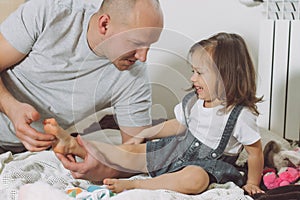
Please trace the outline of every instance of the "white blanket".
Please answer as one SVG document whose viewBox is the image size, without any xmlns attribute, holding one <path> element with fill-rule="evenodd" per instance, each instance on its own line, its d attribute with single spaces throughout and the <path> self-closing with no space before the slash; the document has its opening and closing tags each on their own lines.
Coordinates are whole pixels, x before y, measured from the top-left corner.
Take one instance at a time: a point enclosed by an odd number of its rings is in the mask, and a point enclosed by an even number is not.
<svg viewBox="0 0 300 200">
<path fill-rule="evenodd" d="M 13 155 L 9 152 L 0 155 L 0 200 L 15 200 L 19 199 L 26 200 L 36 200 L 40 199 L 47 200 L 62 200 L 75 199 L 68 196 L 65 191 L 66 187 L 92 184 L 87 181 L 81 180 L 76 180 L 71 176 L 70 172 L 63 167 L 52 151 L 42 151 L 44 152 L 35 153 L 27 152 Z M 171 191 L 165 190 L 146 190 L 138 189 L 126 191 L 109 198 L 112 200 L 124 199 L 133 200 L 137 199 L 150 200 L 156 199 L 205 200 L 211 199 L 234 200 L 246 200 L 253 199 L 249 196 L 245 195 L 243 190 L 231 182 L 223 185 L 216 184 L 212 184 L 209 190 L 199 195 L 185 195 Z M 106 129 L 82 136 L 86 139 L 99 140 L 109 143 L 118 144 L 121 142 L 119 130 Z M 76 131 L 80 132 L 89 125 L 98 121 L 107 114 L 111 114 L 113 110 L 107 109 L 89 117 L 81 122 L 77 123 L 76 126 L 70 128 L 68 131 L 72 132 Z M 145 176 L 139 175 L 131 178 L 145 178 Z"/>
<path fill-rule="evenodd" d="M 13 155 L 9 152 L 0 155 L 0 200 L 15 200 L 20 199 L 24 200 L 41 199 L 45 200 L 60 199 L 64 200 L 73 199 L 66 194 L 65 189 L 71 185 L 75 185 L 92 184 L 87 181 L 81 180 L 75 180 L 70 174 L 61 164 L 52 151 L 43 151 L 45 152 L 33 153 L 27 152 L 19 154 Z M 110 198 L 111 200 L 126 199 L 130 200 L 139 199 L 147 200 L 160 199 L 201 200 L 215 199 L 230 200 L 250 200 L 252 198 L 244 194 L 243 190 L 231 182 L 223 185 L 217 184 L 212 184 L 209 190 L 199 195 L 184 195 L 176 192 L 165 190 L 147 190 L 137 189 L 123 192 Z M 144 178 L 144 176 L 139 175 L 132 178 Z"/>
</svg>

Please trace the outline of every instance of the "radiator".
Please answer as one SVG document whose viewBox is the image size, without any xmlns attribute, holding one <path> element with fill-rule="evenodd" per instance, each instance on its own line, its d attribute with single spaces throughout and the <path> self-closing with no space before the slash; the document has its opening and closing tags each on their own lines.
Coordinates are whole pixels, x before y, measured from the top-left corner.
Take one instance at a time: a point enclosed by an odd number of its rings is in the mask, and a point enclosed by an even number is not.
<svg viewBox="0 0 300 200">
<path fill-rule="evenodd" d="M 285 6 L 286 1 L 281 1 L 281 7 L 277 5 L 276 10 L 269 4 L 267 12 L 268 19 L 262 21 L 260 29 L 258 65 L 258 84 L 257 93 L 264 96 L 264 102 L 258 104 L 258 108 L 261 114 L 258 118 L 258 125 L 266 128 L 278 134 L 287 139 L 299 141 L 300 137 L 300 31 L 299 8 L 299 1 L 290 1 L 295 3 L 297 9 L 289 10 Z M 269 1 L 273 3 L 277 1 Z"/>
</svg>

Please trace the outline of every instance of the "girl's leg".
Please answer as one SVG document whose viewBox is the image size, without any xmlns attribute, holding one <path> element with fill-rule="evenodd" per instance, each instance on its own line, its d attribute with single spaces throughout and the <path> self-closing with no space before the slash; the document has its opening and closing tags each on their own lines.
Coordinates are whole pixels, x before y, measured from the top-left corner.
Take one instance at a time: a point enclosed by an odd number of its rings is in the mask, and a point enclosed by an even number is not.
<svg viewBox="0 0 300 200">
<path fill-rule="evenodd" d="M 101 162 L 106 165 L 114 168 L 120 171 L 132 173 L 147 173 L 146 150 L 146 144 L 129 144 L 113 145 L 105 143 L 100 143 L 98 142 L 94 143 L 90 142 L 88 149 L 92 156 Z M 93 148 L 90 147 L 93 146 Z"/>
<path fill-rule="evenodd" d="M 151 190 L 160 189 L 165 189 L 174 191 L 186 194 L 198 194 L 204 191 L 208 187 L 209 183 L 209 177 L 206 171 L 200 167 L 196 166 L 187 166 L 181 170 L 176 172 L 164 174 L 150 179 L 133 180 L 117 179 L 104 179 L 103 183 L 107 185 L 108 189 L 112 190 L 112 191 L 117 193 L 121 192 L 125 190 L 134 189 L 153 189 Z"/>
<path fill-rule="evenodd" d="M 93 156 L 103 164 L 107 166 L 115 169 L 119 171 L 123 171 L 129 173 L 143 173 L 147 172 L 146 163 L 146 144 L 130 145 L 113 145 L 105 143 L 97 142 L 90 142 L 90 144 L 93 144 L 95 148 L 91 148 L 91 151 L 89 151 Z M 44 122 L 44 129 L 46 133 L 52 134 L 56 136 L 57 142 L 53 144 L 53 148 L 54 152 L 63 154 L 65 155 L 70 154 L 78 156 L 84 158 L 86 154 L 86 150 L 82 146 L 78 144 L 77 140 L 59 126 L 55 119 L 46 119 Z"/>
</svg>

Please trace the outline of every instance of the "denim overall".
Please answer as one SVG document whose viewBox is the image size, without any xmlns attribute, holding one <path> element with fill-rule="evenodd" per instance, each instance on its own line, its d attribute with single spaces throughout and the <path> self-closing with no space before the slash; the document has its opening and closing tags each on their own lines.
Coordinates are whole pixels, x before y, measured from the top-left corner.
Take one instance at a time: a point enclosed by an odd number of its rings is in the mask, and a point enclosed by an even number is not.
<svg viewBox="0 0 300 200">
<path fill-rule="evenodd" d="M 158 141 L 148 141 L 146 146 L 147 154 L 147 167 L 149 174 L 153 177 L 163 174 L 177 171 L 189 165 L 194 165 L 199 166 L 206 170 L 210 176 L 211 182 L 224 183 L 232 180 L 237 186 L 243 186 L 245 181 L 244 178 L 238 170 L 233 166 L 238 156 L 229 156 L 223 155 L 223 153 L 231 136 L 238 117 L 243 107 L 237 104 L 233 109 L 229 117 L 224 130 L 218 147 L 214 149 L 202 143 L 190 133 L 188 126 L 186 132 L 182 134 L 159 139 Z M 193 91 L 185 96 L 182 102 L 183 109 L 185 116 L 186 122 L 188 122 L 191 108 L 197 100 L 197 97 Z"/>
</svg>

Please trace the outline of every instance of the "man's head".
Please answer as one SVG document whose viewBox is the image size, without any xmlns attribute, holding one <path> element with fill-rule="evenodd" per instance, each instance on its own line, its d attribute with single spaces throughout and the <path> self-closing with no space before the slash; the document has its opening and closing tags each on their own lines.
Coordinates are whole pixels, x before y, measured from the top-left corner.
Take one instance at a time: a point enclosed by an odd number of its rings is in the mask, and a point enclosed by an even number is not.
<svg viewBox="0 0 300 200">
<path fill-rule="evenodd" d="M 151 44 L 157 41 L 163 28 L 163 15 L 158 0 L 104 0 L 97 14 L 93 15 L 94 23 L 98 26 L 94 28 L 89 27 L 89 31 L 93 29 L 93 34 L 88 34 L 90 47 L 94 50 L 96 54 L 105 56 L 112 61 L 119 70 L 126 70 L 138 60 L 142 62 L 146 61 L 148 50 Z M 93 18 L 90 24 L 93 23 Z"/>
</svg>

